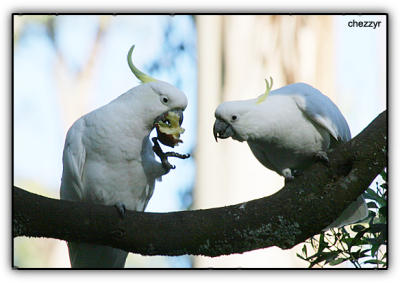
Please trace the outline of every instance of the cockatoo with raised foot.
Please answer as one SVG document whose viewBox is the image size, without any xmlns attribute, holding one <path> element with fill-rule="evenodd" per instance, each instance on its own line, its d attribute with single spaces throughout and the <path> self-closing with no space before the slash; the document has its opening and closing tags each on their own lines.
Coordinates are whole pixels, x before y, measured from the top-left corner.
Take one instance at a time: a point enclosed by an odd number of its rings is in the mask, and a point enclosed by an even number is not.
<svg viewBox="0 0 400 283">
<path fill-rule="evenodd" d="M 61 199 L 67 200 L 88 202 L 116 206 L 122 218 L 126 210 L 144 211 L 153 193 L 156 181 L 175 167 L 168 162 L 168 157 L 186 158 L 190 156 L 171 152 L 164 153 L 157 141 L 172 147 L 182 141 L 178 138 L 184 130 L 180 126 L 183 120 L 183 113 L 188 103 L 185 94 L 170 84 L 155 79 L 138 70 L 132 62 L 131 57 L 134 46 L 128 51 L 128 61 L 129 67 L 142 84 L 129 90 L 106 105 L 95 110 L 78 119 L 71 127 L 67 133 L 63 155 L 63 169 L 60 193 Z M 75 268 L 123 268 L 128 254 L 126 251 L 106 246 L 74 242 L 68 243 L 71 266 Z M 153 138 L 154 146 L 149 138 L 153 128 L 157 128 L 158 137 Z M 154 152 L 160 157 L 161 163 L 156 160 Z"/>
<path fill-rule="evenodd" d="M 347 122 L 338 108 L 329 98 L 313 87 L 304 83 L 294 83 L 272 91 L 272 77 L 269 83 L 266 79 L 266 89 L 265 93 L 253 99 L 238 101 L 223 102 L 217 108 L 215 112 L 216 119 L 213 130 L 215 139 L 225 139 L 231 137 L 235 140 L 247 143 L 257 160 L 267 168 L 276 172 L 284 177 L 286 181 L 292 180 L 295 175 L 317 161 L 329 162 L 327 151 L 339 143 L 346 142 L 352 138 Z M 361 195 L 346 208 L 339 218 L 326 228 L 339 227 L 360 221 L 368 216 L 368 209 L 364 199 Z"/>
</svg>

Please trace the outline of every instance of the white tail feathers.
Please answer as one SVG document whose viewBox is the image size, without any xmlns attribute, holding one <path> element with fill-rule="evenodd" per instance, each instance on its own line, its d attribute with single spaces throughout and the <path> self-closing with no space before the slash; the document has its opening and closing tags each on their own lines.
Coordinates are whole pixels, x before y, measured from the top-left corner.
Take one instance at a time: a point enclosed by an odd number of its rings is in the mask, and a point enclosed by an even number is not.
<svg viewBox="0 0 400 283">
<path fill-rule="evenodd" d="M 358 222 L 364 219 L 368 216 L 368 208 L 366 203 L 363 197 L 359 196 L 356 201 L 350 204 L 336 220 L 323 230 L 324 231 L 328 230 L 331 228 L 337 228 Z"/>
</svg>

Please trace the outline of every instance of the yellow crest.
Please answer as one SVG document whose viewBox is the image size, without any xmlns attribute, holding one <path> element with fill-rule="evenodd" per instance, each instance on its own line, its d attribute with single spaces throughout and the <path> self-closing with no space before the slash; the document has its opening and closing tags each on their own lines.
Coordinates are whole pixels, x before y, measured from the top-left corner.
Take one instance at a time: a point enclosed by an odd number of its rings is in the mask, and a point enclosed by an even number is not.
<svg viewBox="0 0 400 283">
<path fill-rule="evenodd" d="M 133 51 L 135 47 L 133 44 L 129 51 L 127 56 L 128 64 L 130 68 L 133 73 L 142 83 L 146 83 L 154 81 L 158 81 L 157 80 L 146 74 L 142 72 L 138 69 L 136 67 L 132 62 L 132 60 L 131 56 Z"/>
<path fill-rule="evenodd" d="M 257 101 L 256 104 L 259 104 L 263 102 L 267 97 L 271 89 L 272 89 L 273 81 L 272 77 L 270 77 L 270 83 L 269 83 L 266 78 L 265 80 L 266 84 L 266 90 L 264 94 L 259 96 Z"/>
</svg>

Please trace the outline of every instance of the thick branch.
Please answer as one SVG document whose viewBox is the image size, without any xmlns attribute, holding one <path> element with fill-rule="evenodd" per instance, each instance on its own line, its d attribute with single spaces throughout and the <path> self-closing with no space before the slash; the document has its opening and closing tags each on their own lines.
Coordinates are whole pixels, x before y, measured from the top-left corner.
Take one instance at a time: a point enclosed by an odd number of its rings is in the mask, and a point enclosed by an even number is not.
<svg viewBox="0 0 400 283">
<path fill-rule="evenodd" d="M 335 220 L 345 207 L 360 195 L 387 164 L 387 122 L 386 111 L 381 114 L 361 133 L 351 141 L 337 148 L 330 155 L 330 168 L 318 162 L 278 192 L 270 196 L 235 205 L 211 209 L 165 213 L 148 213 L 127 211 L 126 216 L 122 221 L 114 207 L 51 199 L 33 194 L 16 187 L 13 190 L 13 236 L 48 237 L 71 241 L 78 241 L 102 244 L 145 255 L 181 255 L 185 254 L 215 256 L 237 253 L 273 246 L 277 246 L 284 249 L 290 248 L 315 234 Z"/>
</svg>

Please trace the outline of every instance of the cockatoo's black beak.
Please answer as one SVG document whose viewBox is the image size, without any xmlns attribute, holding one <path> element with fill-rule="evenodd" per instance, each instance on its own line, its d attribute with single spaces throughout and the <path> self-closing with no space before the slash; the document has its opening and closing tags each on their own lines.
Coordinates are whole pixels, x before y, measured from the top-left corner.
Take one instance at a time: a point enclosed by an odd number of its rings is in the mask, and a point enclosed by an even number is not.
<svg viewBox="0 0 400 283">
<path fill-rule="evenodd" d="M 216 119 L 215 124 L 214 122 L 213 132 L 215 140 L 218 142 L 218 138 L 223 139 L 225 139 L 234 135 L 234 131 L 231 125 L 224 121 L 219 119 Z"/>
<path fill-rule="evenodd" d="M 183 122 L 184 117 L 183 112 L 183 110 L 179 110 L 181 109 L 177 110 L 174 110 L 174 112 L 178 114 L 179 118 L 179 125 L 181 126 Z"/>
<path fill-rule="evenodd" d="M 184 117 L 183 112 L 183 110 L 179 109 L 175 109 L 166 112 L 155 118 L 153 125 L 160 121 L 167 122 L 167 116 L 169 112 L 173 112 L 177 114 L 179 117 L 179 125 L 181 126 L 183 122 Z"/>
</svg>

